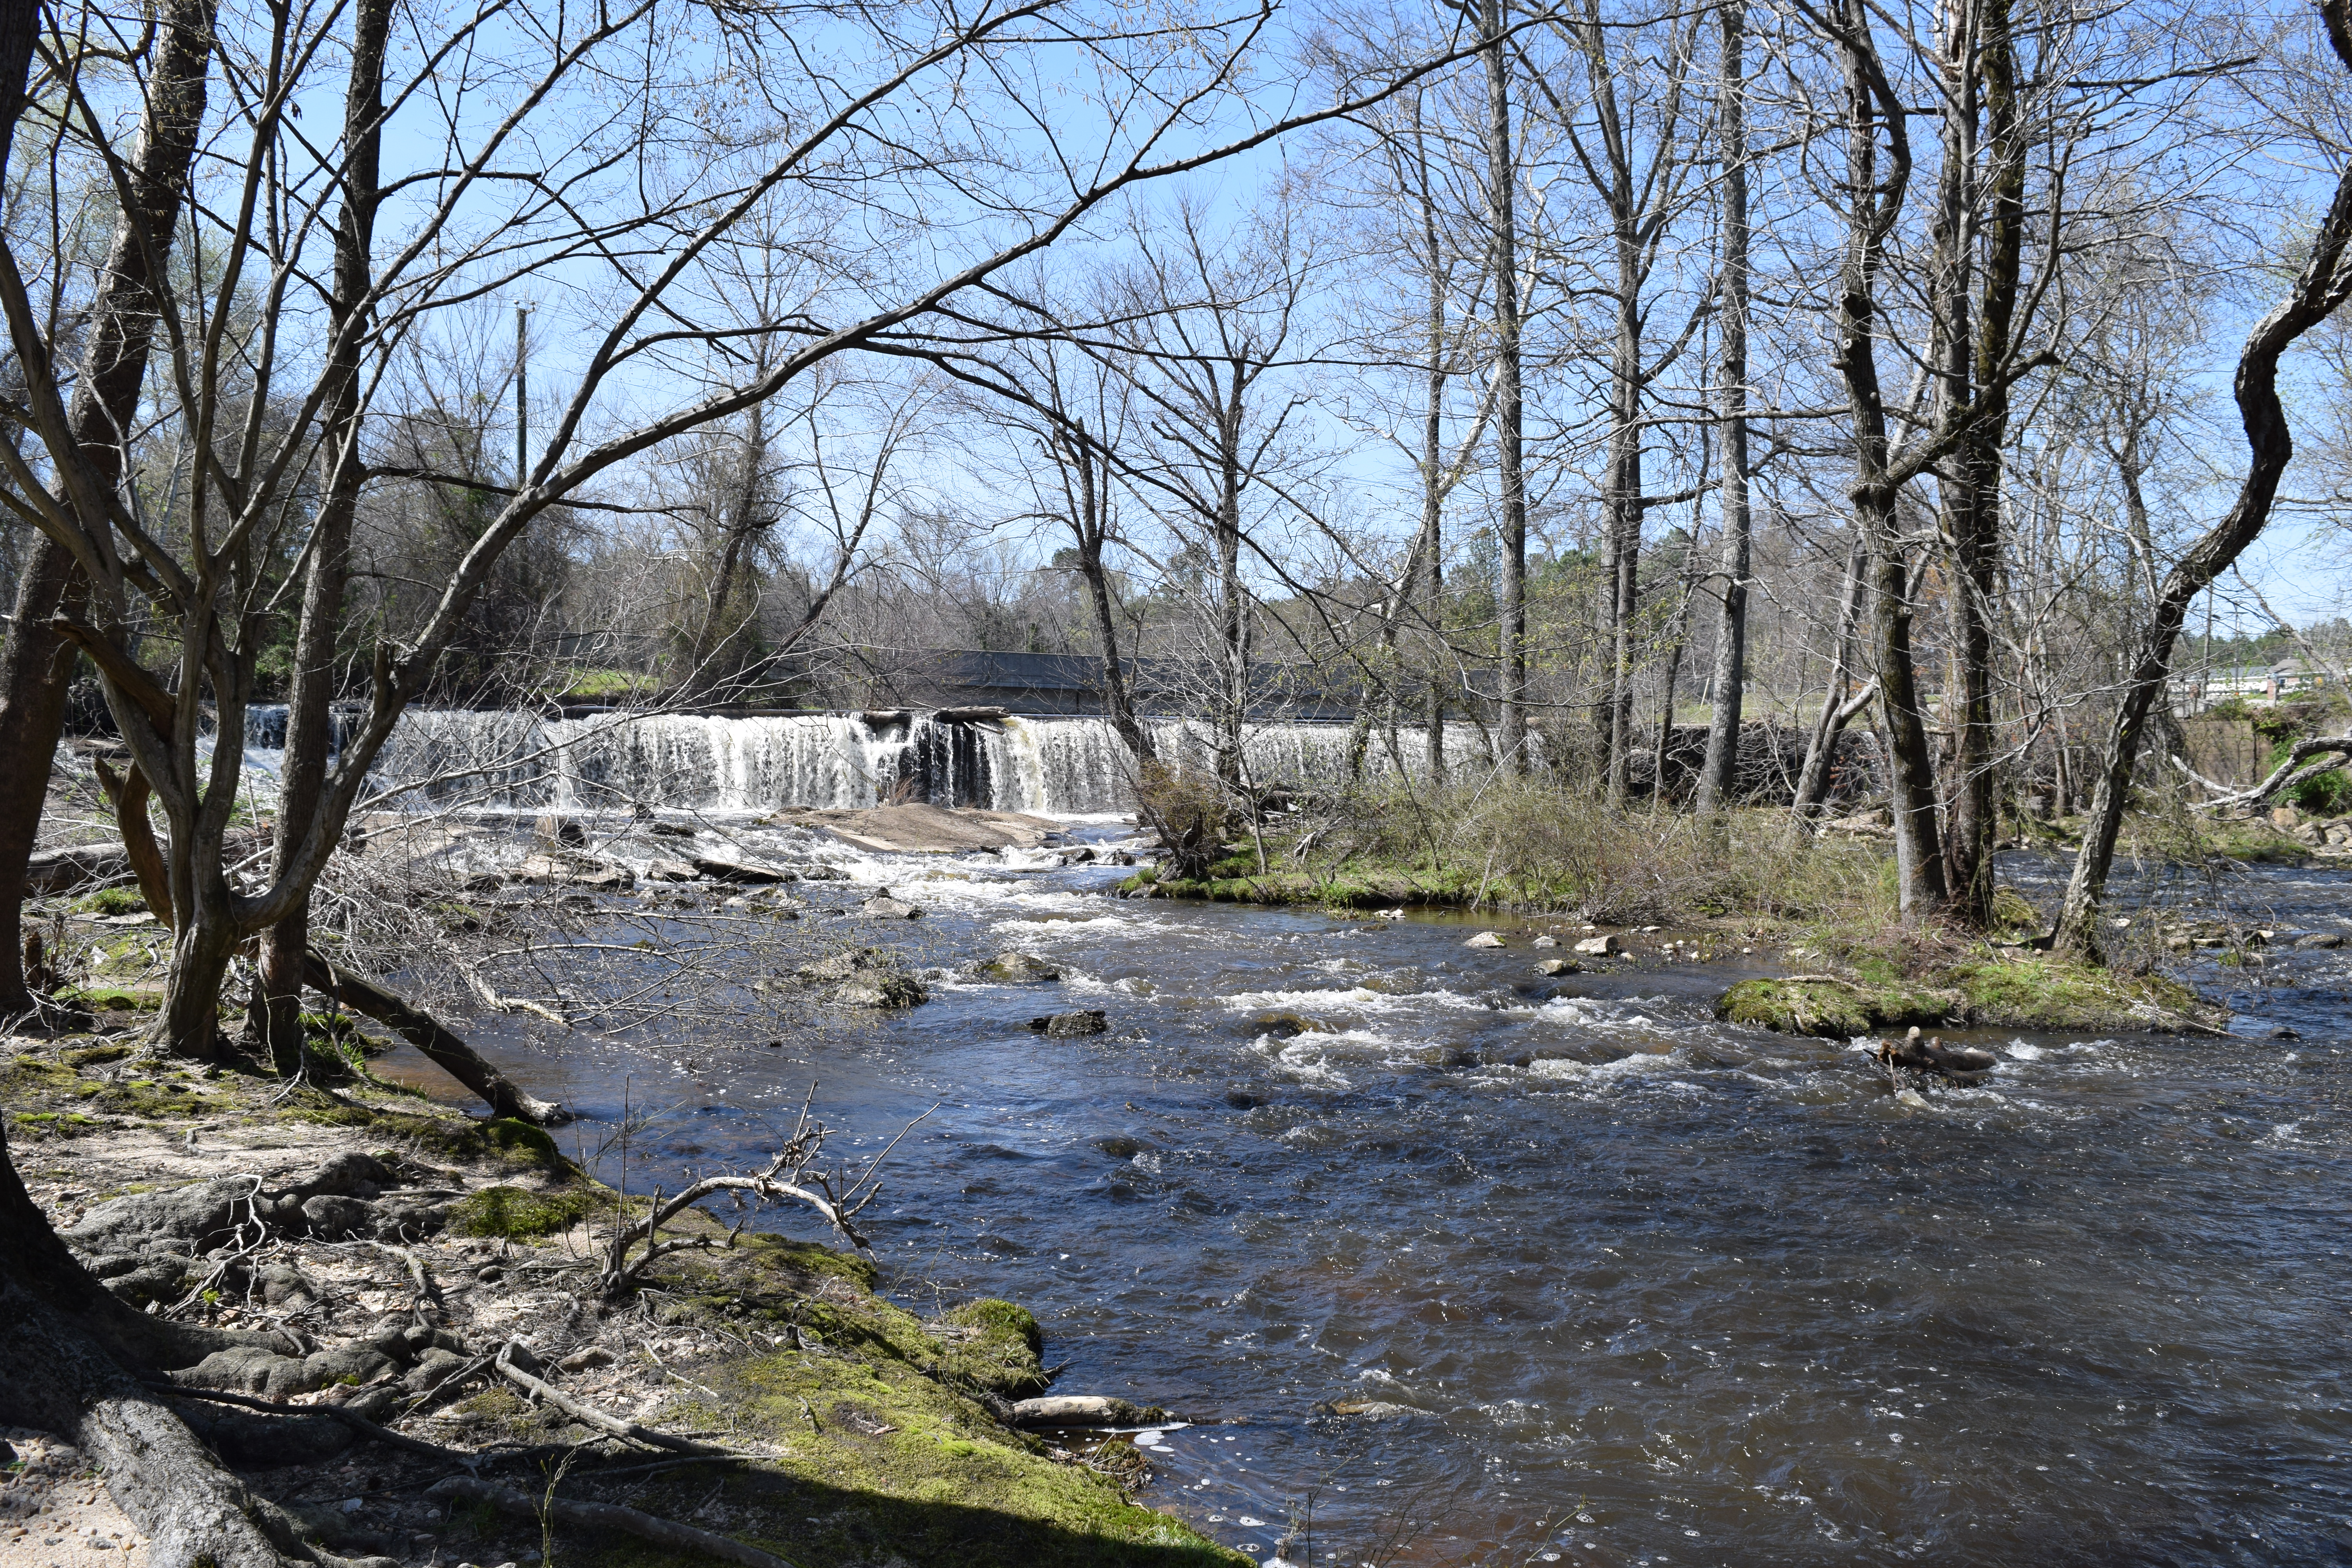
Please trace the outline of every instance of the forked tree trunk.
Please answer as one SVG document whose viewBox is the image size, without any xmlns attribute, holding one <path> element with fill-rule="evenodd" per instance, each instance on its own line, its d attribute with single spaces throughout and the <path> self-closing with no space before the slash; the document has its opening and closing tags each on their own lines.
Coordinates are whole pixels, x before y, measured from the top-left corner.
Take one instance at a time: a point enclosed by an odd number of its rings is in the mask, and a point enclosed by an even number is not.
<svg viewBox="0 0 2352 1568">
<path fill-rule="evenodd" d="M 2257 538 L 2267 521 L 2280 479 L 2293 454 L 2292 435 L 2277 389 L 2278 361 L 2299 338 L 2332 315 L 2352 292 L 2352 164 L 2341 173 L 2330 206 L 2310 242 L 2309 255 L 2290 294 L 2254 327 L 2242 353 L 2233 386 L 2250 451 L 2248 471 L 2231 511 L 2184 554 L 2167 575 L 2147 627 L 2136 644 L 2128 679 L 2107 737 L 2084 837 L 2052 938 L 2057 949 L 2087 963 L 2101 959 L 2100 920 L 2104 893 L 2144 732 L 2169 679 L 2173 650 L 2191 602 Z M 2324 0 L 2321 9 L 2332 46 L 2344 67 L 2352 71 L 2352 0 Z"/>
<path fill-rule="evenodd" d="M 68 433 L 94 490 L 110 496 L 119 487 L 158 318 L 152 268 L 167 262 L 205 99 L 215 14 L 207 0 L 174 0 L 163 6 L 139 142 L 126 182 L 132 199 L 119 215 L 89 314 L 86 345 L 67 416 Z M 26 861 L 36 836 L 63 716 L 73 657 L 53 619 L 74 597 L 79 573 L 67 548 L 44 536 L 19 586 L 16 619 L 0 661 L 0 932 L 9 938 L 0 969 L 0 1013 L 24 999 L 19 919 Z M 26 48 L 26 57 L 0 58 L 9 107 L 22 101 L 32 7 L 8 5 L 0 46 Z M 72 487 L 60 484 L 56 494 L 60 506 L 74 505 Z M 82 520 L 93 533 L 111 526 L 100 517 Z M 0 135 L 12 134 L 16 115 L 10 112 Z"/>
<path fill-rule="evenodd" d="M 37 540 L 19 580 L 5 644 L 0 644 L 0 1020 L 23 1016 L 35 1006 L 24 975 L 21 912 L 26 868 L 37 837 L 52 761 L 61 732 L 75 651 L 49 626 L 76 573 L 69 552 L 46 536 Z M 38 7 L 30 4 L 0 5 L 0 171 L 5 171 L 24 98 L 37 29 Z"/>
<path fill-rule="evenodd" d="M 1910 168 L 1903 116 L 1908 111 L 1886 81 L 1870 37 L 1871 16 L 1859 0 L 1834 0 L 1831 12 L 1846 78 L 1848 235 L 1838 294 L 1836 364 L 1848 392 L 1856 468 L 1851 493 L 1868 571 L 1871 640 L 1884 718 L 1902 919 L 1911 924 L 1939 913 L 1948 897 L 1937 826 L 1934 765 L 1916 689 L 1911 634 L 1913 609 L 1898 515 L 1899 494 L 1874 353 L 1879 321 L 1874 295 L 1885 237 L 1898 216 Z M 1894 167 L 1881 177 L 1877 143 L 1883 127 L 1893 150 Z"/>
</svg>

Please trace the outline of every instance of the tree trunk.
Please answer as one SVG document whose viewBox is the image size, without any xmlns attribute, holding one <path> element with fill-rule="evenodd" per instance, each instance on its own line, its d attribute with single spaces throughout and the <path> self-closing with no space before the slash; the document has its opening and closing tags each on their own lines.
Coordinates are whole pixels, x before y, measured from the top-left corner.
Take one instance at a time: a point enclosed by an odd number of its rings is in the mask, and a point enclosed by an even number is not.
<svg viewBox="0 0 2352 1568">
<path fill-rule="evenodd" d="M 2172 568 L 2134 650 L 2129 677 L 2106 741 L 2083 840 L 2052 938 L 2057 949 L 2087 963 L 2101 959 L 2100 910 L 2143 733 L 2169 678 L 2173 650 L 2189 605 L 2259 535 L 2267 521 L 2281 477 L 2293 455 L 2292 433 L 2277 390 L 2278 360 L 2301 336 L 2336 311 L 2352 287 L 2352 166 L 2343 173 L 2292 292 L 2254 327 L 2241 354 L 2234 389 L 2249 447 L 2249 468 L 2233 507 Z M 2347 70 L 2352 70 L 2352 0 L 2324 0 L 2322 11 L 2332 45 Z"/>
<path fill-rule="evenodd" d="M 444 1026 L 388 990 L 312 952 L 305 956 L 305 983 L 351 1010 L 383 1022 L 417 1047 L 422 1053 L 484 1100 L 495 1115 L 520 1119 L 543 1125 L 555 1125 L 573 1119 L 562 1104 L 545 1100 L 521 1090 Z"/>
<path fill-rule="evenodd" d="M 35 1008 L 23 969 L 22 903 L 26 894 L 26 871 L 37 837 L 54 754 L 62 731 L 75 650 L 50 625 L 78 572 L 68 550 L 45 536 L 37 541 L 17 586 L 9 634 L 0 647 L 0 731 L 8 741 L 0 751 L 0 1019 L 22 1016 Z"/>
<path fill-rule="evenodd" d="M 275 829 L 274 864 L 282 875 L 319 811 L 331 744 L 335 665 L 350 565 L 350 537 L 363 476 L 357 420 L 362 302 L 368 292 L 379 179 L 383 78 L 393 0 L 358 0 L 346 107 L 346 201 L 335 241 L 335 279 L 330 314 L 335 332 L 335 385 L 324 428 L 332 463 L 312 538 L 297 635 Z M 289 1078 L 301 1068 L 304 1045 L 299 1013 L 304 956 L 310 945 L 308 890 L 262 937 L 257 985 L 262 1032 L 277 1071 Z"/>
<path fill-rule="evenodd" d="M 1874 353 L 1878 321 L 1874 292 L 1885 236 L 1899 215 L 1909 164 L 1901 116 L 1907 111 L 1886 85 L 1869 39 L 1870 18 L 1858 0 L 1837 0 L 1832 7 L 1846 79 L 1848 136 L 1845 191 L 1850 225 L 1839 288 L 1837 366 L 1848 392 L 1856 467 L 1852 497 L 1869 574 L 1872 642 L 1886 735 L 1901 914 L 1906 924 L 1927 920 L 1940 910 L 1948 897 L 1937 828 L 1934 764 L 1917 698 L 1912 651 L 1910 584 L 1898 518 L 1899 489 L 1892 474 L 1886 417 Z M 1896 151 L 1896 167 L 1881 180 L 1877 149 L 1880 100 L 1886 99 L 1885 126 Z"/>
<path fill-rule="evenodd" d="M 1722 72 L 1723 226 L 1720 300 L 1721 450 L 1722 467 L 1718 507 L 1723 532 L 1718 570 L 1720 595 L 1712 678 L 1713 700 L 1706 753 L 1697 784 L 1696 810 L 1703 817 L 1717 816 L 1733 799 L 1744 696 L 1746 623 L 1751 556 L 1746 383 L 1749 229 L 1744 108 L 1744 0 L 1727 0 L 1720 13 Z"/>
<path fill-rule="evenodd" d="M 1999 751 L 1992 691 L 1993 607 L 1999 585 L 2000 490 L 2010 400 L 2000 376 L 2010 355 L 2023 251 L 2026 146 L 2018 111 L 2008 0 L 1982 0 L 1974 37 L 1957 44 L 1963 76 L 1979 75 L 1987 116 L 1990 209 L 1983 227 L 1984 270 L 1973 345 L 1966 330 L 1966 227 L 1955 214 L 1947 243 L 1956 257 L 1944 271 L 1952 300 L 1946 328 L 1953 342 L 1946 418 L 1968 417 L 1969 433 L 1951 458 L 1944 498 L 1945 534 L 1950 542 L 1952 635 L 1958 679 L 1945 851 L 1951 914 L 1968 925 L 1985 930 L 1992 921 L 1993 848 L 1999 836 L 1995 759 Z M 1964 106 L 1970 123 L 1955 131 L 1972 137 L 1975 94 L 1948 84 L 1947 103 Z M 1969 152 L 1957 132 L 1948 136 L 1948 158 Z M 1972 47 L 1979 64 L 1967 63 Z"/>
<path fill-rule="evenodd" d="M 61 732 L 74 652 L 49 626 L 76 572 L 69 552 L 44 535 L 37 541 L 18 582 L 5 642 L 0 645 L 0 733 L 8 739 L 0 764 L 0 1020 L 23 1016 L 35 1007 L 24 973 L 21 913 L 26 867 L 37 836 L 54 752 Z M 0 171 L 5 171 L 16 123 L 22 110 L 38 23 L 38 6 L 20 3 L 0 5 Z"/>
<path fill-rule="evenodd" d="M 1101 655 L 1106 704 L 1114 728 L 1138 763 L 1156 760 L 1155 745 L 1136 715 L 1124 676 L 1115 609 L 1102 554 L 1109 530 L 1110 452 L 1102 451 L 1098 468 L 1093 445 L 1082 439 L 1076 442 L 1068 458 L 1078 482 L 1076 502 L 1080 572 L 1087 584 Z"/>
<path fill-rule="evenodd" d="M 1497 627 L 1499 746 L 1509 769 L 1523 772 L 1527 766 L 1528 702 L 1526 645 L 1526 496 L 1523 455 L 1523 395 L 1521 380 L 1521 327 L 1516 256 L 1516 163 L 1511 130 L 1507 54 L 1500 37 L 1504 25 L 1501 0 L 1481 0 L 1480 26 L 1486 36 L 1498 40 L 1485 51 L 1488 212 L 1496 308 L 1496 409 L 1500 510 L 1498 546 Z"/>
<path fill-rule="evenodd" d="M 189 1328 L 135 1311 L 106 1290 L 75 1260 L 25 1190 L 0 1133 L 0 1419 L 70 1435 L 100 1470 L 111 1496 L 149 1540 L 144 1561 L 154 1568 L 278 1568 L 286 1562 L 340 1563 L 302 1544 L 285 1513 L 251 1494 L 172 1413 L 142 1387 L 127 1368 L 177 1369 L 234 1344 L 299 1352 L 296 1345 L 269 1336 Z"/>
</svg>

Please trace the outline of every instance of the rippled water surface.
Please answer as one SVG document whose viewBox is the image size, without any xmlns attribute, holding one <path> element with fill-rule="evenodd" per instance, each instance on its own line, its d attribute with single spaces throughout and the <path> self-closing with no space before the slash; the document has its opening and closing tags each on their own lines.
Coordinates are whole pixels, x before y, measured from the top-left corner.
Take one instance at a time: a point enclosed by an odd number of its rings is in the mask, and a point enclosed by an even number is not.
<svg viewBox="0 0 2352 1568">
<path fill-rule="evenodd" d="M 935 978 L 929 1005 L 869 1024 L 809 1020 L 777 1050 L 749 1041 L 534 1039 L 478 1026 L 531 1086 L 609 1119 L 627 1094 L 681 1107 L 637 1184 L 757 1154 L 814 1079 L 829 1117 L 870 1150 L 927 1106 L 939 1108 L 896 1152 L 872 1232 L 902 1300 L 1003 1294 L 1039 1313 L 1062 1393 L 1117 1393 L 1195 1418 L 1159 1439 L 1146 1496 L 1263 1559 L 1311 1502 L 1316 1562 L 2273 1563 L 2352 1561 L 2346 1105 L 2352 1059 L 2343 954 L 2276 955 L 2259 972 L 2198 966 L 2191 977 L 2242 1009 L 2237 1038 L 1972 1036 L 2004 1058 L 1989 1083 L 1902 1109 L 1857 1049 L 1721 1026 L 1710 1007 L 1738 963 L 1663 963 L 1652 937 L 1615 973 L 1538 979 L 1528 926 L 1428 918 L 1396 922 L 1108 898 L 1111 869 L 1024 870 L 984 858 L 850 861 L 929 912 L 887 933 L 940 968 L 1016 946 L 1065 966 L 1062 984 L 1016 987 Z M 2231 895 L 2303 931 L 2352 929 L 2344 873 L 2278 873 L 2244 881 Z M 1071 1005 L 1106 1009 L 1109 1034 L 1045 1040 L 1025 1020 Z M 1328 1401 L 1379 1401 L 1380 1417 L 1316 1415 Z M 1465 948 L 1477 929 L 1507 931 L 1503 951 Z M 835 883 L 803 890 L 841 905 L 861 889 Z"/>
</svg>

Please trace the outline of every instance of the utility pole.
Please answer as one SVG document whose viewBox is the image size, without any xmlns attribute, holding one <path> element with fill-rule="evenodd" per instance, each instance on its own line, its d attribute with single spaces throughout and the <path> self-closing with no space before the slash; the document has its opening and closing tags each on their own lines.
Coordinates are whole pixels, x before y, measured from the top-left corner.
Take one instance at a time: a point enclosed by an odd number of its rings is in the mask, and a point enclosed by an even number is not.
<svg viewBox="0 0 2352 1568">
<path fill-rule="evenodd" d="M 517 422 L 515 486 L 518 492 L 527 487 L 530 474 L 527 395 L 527 305 L 518 304 L 515 312 L 516 348 L 515 405 Z"/>
</svg>

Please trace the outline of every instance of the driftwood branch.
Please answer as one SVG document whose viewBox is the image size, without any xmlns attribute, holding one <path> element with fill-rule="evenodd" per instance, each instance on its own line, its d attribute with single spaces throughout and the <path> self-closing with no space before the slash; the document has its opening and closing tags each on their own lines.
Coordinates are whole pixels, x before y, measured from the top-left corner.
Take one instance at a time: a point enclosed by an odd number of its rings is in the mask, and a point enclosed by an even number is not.
<svg viewBox="0 0 2352 1568">
<path fill-rule="evenodd" d="M 499 1374 L 527 1393 L 594 1429 L 641 1445 L 689 1455 L 726 1457 L 728 1452 L 625 1421 L 569 1398 L 541 1379 L 515 1365 L 509 1357 L 514 1343 L 510 1340 L 499 1351 L 493 1365 Z"/>
<path fill-rule="evenodd" d="M 715 1558 L 751 1568 L 795 1568 L 789 1561 L 730 1538 L 617 1505 L 550 1499 L 543 1502 L 522 1491 L 464 1477 L 450 1477 L 425 1489 L 427 1498 L 482 1502 L 510 1515 L 536 1520 L 544 1518 L 572 1528 L 599 1531 L 619 1531 L 672 1550 Z"/>
<path fill-rule="evenodd" d="M 2314 763 L 2309 760 L 2315 757 L 2334 758 L 2352 755 L 2352 734 L 2315 738 L 2297 742 L 2288 754 L 2264 780 L 2249 790 L 2221 795 L 2214 799 L 2194 805 L 2193 810 L 2209 812 L 2242 805 L 2255 805 L 2288 791 L 2337 765 L 2333 760 Z M 2190 776 L 2212 788 L 2211 783 L 2190 772 Z M 2186 772 L 2186 763 L 2177 763 Z"/>
<path fill-rule="evenodd" d="M 693 1205 L 720 1192 L 746 1192 L 764 1199 L 792 1199 L 814 1208 L 836 1233 L 864 1250 L 871 1245 L 854 1224 L 855 1216 L 879 1195 L 879 1166 L 902 1139 L 931 1112 L 917 1117 L 853 1177 L 845 1171 L 829 1174 L 814 1168 L 829 1130 L 809 1113 L 815 1091 L 813 1085 L 793 1131 L 765 1170 L 752 1174 L 705 1176 L 667 1200 L 658 1194 L 642 1219 L 617 1224 L 607 1247 L 603 1288 L 608 1296 L 627 1290 L 656 1258 L 692 1247 L 717 1244 L 705 1237 L 658 1240 L 660 1230 Z M 646 1249 L 632 1260 L 630 1253 L 641 1245 Z"/>
</svg>

